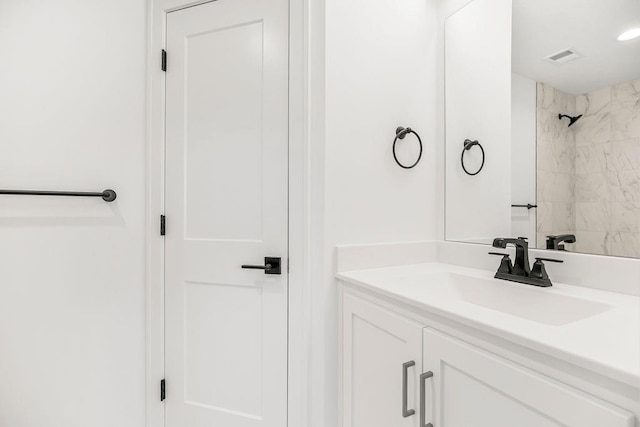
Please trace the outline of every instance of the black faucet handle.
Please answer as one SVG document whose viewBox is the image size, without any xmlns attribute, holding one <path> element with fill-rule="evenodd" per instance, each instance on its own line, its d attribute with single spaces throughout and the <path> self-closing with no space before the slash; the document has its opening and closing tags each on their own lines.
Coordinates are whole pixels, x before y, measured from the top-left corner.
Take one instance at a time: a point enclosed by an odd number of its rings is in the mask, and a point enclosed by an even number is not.
<svg viewBox="0 0 640 427">
<path fill-rule="evenodd" d="M 488 254 L 493 255 L 499 256 L 510 257 L 510 254 L 506 253 L 490 252 L 488 252 Z"/>
<path fill-rule="evenodd" d="M 561 260 L 548 258 L 540 257 L 535 257 L 536 261 L 545 261 L 558 263 L 562 263 L 565 261 Z"/>
<path fill-rule="evenodd" d="M 499 270 L 498 268 L 498 273 L 508 274 L 512 274 L 513 272 L 513 266 L 511 262 L 510 255 L 506 253 L 489 252 L 488 254 L 493 255 L 501 256 L 503 257 L 500 263 Z"/>
<path fill-rule="evenodd" d="M 531 270 L 530 278 L 534 279 L 540 283 L 536 286 L 548 287 L 553 285 L 550 280 L 543 261 L 558 262 L 562 262 L 564 261 L 554 259 L 544 258 L 537 258 Z"/>
</svg>

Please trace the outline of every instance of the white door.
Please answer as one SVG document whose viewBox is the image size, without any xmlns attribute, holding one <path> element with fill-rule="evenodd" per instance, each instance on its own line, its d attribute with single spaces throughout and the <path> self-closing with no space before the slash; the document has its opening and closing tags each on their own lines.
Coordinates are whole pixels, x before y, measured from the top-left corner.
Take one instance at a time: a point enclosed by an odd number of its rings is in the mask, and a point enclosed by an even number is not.
<svg viewBox="0 0 640 427">
<path fill-rule="evenodd" d="M 426 327 L 424 331 L 424 369 L 433 372 L 433 376 L 425 379 L 425 394 L 422 399 L 426 407 L 425 420 L 438 427 L 590 427 L 630 427 L 634 426 L 633 415 L 587 394 L 500 357 Z"/>
<path fill-rule="evenodd" d="M 219 0 L 169 13 L 167 18 L 166 123 L 166 185 L 165 290 L 166 427 L 285 427 L 287 411 L 287 290 L 288 80 L 288 0 Z M 242 264 L 265 265 L 264 257 L 282 258 L 281 275 L 272 270 L 242 269 Z"/>
<path fill-rule="evenodd" d="M 345 293 L 343 300 L 343 418 L 343 427 L 418 427 L 418 378 L 422 370 L 422 326 L 408 319 Z"/>
</svg>

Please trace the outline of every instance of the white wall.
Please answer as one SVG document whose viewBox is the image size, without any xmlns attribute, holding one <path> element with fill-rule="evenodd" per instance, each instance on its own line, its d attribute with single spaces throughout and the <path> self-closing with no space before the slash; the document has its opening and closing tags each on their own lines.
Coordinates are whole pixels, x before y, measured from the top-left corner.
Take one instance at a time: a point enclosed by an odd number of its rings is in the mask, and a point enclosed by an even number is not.
<svg viewBox="0 0 640 427">
<path fill-rule="evenodd" d="M 511 147 L 511 198 L 512 204 L 536 204 L 536 120 L 536 81 L 512 72 L 512 102 L 511 106 L 512 112 Z M 511 235 L 528 237 L 531 246 L 536 247 L 537 224 L 536 219 L 537 209 L 511 208 Z"/>
<path fill-rule="evenodd" d="M 326 60 L 325 76 L 312 76 L 312 111 L 321 107 L 325 115 L 311 122 L 312 133 L 325 143 L 320 163 L 324 174 L 323 227 L 322 267 L 315 278 L 313 302 L 315 324 L 313 332 L 310 397 L 313 426 L 334 427 L 338 425 L 338 337 L 337 285 L 333 277 L 335 244 L 424 240 L 435 239 L 438 233 L 436 108 L 437 104 L 436 70 L 437 20 L 435 0 L 405 0 L 401 2 L 385 2 L 362 0 L 326 0 L 324 19 L 324 45 L 313 45 L 314 32 L 312 24 L 312 65 Z M 391 150 L 397 126 L 409 126 L 419 132 L 424 144 L 422 160 L 414 169 L 404 170 L 395 164 Z M 407 163 L 415 153 L 415 141 L 411 135 L 401 142 L 399 153 Z M 313 88 L 319 79 L 326 87 L 326 99 L 319 93 L 313 99 Z M 323 120 L 321 130 L 313 127 L 319 125 L 317 120 Z"/>
<path fill-rule="evenodd" d="M 145 64 L 146 2 L 142 0 L 60 0 L 52 3 L 33 0 L 1 0 L 0 5 L 0 51 L 3 55 L 0 70 L 0 188 L 80 190 L 96 191 L 111 187 L 119 193 L 117 201 L 108 205 L 99 199 L 0 197 L 0 426 L 15 427 L 141 427 L 144 422 L 144 291 Z"/>
<path fill-rule="evenodd" d="M 93 190 L 111 187 L 118 191 L 118 200 L 111 204 L 86 199 L 0 198 L 0 254 L 2 258 L 0 297 L 0 424 L 14 427 L 51 426 L 142 426 L 144 414 L 144 257 L 145 2 L 60 0 L 53 6 L 35 1 L 4 0 L 0 5 L 0 46 L 6 66 L 0 69 L 0 132 L 4 155 L 0 157 L 0 181 L 3 187 Z M 330 0 L 310 3 L 310 122 L 313 225 L 311 232 L 313 293 L 311 311 L 310 417 L 313 426 L 336 427 L 338 416 L 338 318 L 336 284 L 333 278 L 333 253 L 335 244 L 437 239 L 441 192 L 437 182 L 439 140 L 436 136 L 437 80 L 437 15 L 434 0 L 406 0 L 402 3 Z M 414 170 L 403 170 L 394 163 L 390 148 L 398 125 L 410 126 L 420 133 L 424 144 L 423 160 Z M 409 162 L 415 147 L 411 136 L 400 144 L 400 157 Z"/>
<path fill-rule="evenodd" d="M 487 241 L 496 236 L 510 234 L 510 212 L 511 186 L 510 182 L 511 96 L 510 72 L 511 66 L 511 0 L 475 0 L 446 18 L 444 26 L 446 110 L 446 239 L 472 241 Z M 474 176 L 467 175 L 462 169 L 460 157 L 466 139 L 478 140 L 485 149 L 485 164 L 481 172 Z M 468 170 L 475 171 L 480 167 L 482 156 L 479 147 L 474 147 L 465 153 L 465 163 Z"/>
</svg>

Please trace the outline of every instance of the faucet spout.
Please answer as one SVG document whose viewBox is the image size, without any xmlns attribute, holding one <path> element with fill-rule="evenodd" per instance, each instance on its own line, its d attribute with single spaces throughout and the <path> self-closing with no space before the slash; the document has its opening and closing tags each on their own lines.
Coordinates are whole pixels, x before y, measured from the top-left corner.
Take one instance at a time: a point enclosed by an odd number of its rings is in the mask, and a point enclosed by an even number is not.
<svg viewBox="0 0 640 427">
<path fill-rule="evenodd" d="M 566 250 L 563 242 L 570 243 L 576 243 L 576 236 L 572 234 L 565 234 L 563 235 L 548 235 L 547 238 L 546 245 L 547 249 L 556 250 Z"/>
</svg>

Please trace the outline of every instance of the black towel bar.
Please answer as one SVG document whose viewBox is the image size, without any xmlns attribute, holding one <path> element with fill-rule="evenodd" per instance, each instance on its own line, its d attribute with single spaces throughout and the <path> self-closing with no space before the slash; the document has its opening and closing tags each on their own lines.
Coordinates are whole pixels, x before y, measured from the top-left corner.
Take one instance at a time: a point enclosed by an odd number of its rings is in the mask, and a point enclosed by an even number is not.
<svg viewBox="0 0 640 427">
<path fill-rule="evenodd" d="M 526 208 L 529 210 L 533 208 L 537 208 L 537 205 L 529 204 L 523 205 L 525 204 L 512 204 L 511 207 L 519 207 Z"/>
<path fill-rule="evenodd" d="M 53 191 L 15 190 L 0 190 L 0 195 L 18 195 L 41 196 L 63 196 L 86 197 L 101 197 L 106 202 L 111 202 L 116 199 L 117 195 L 115 191 L 110 189 L 108 189 L 101 192 L 75 192 Z"/>
</svg>

